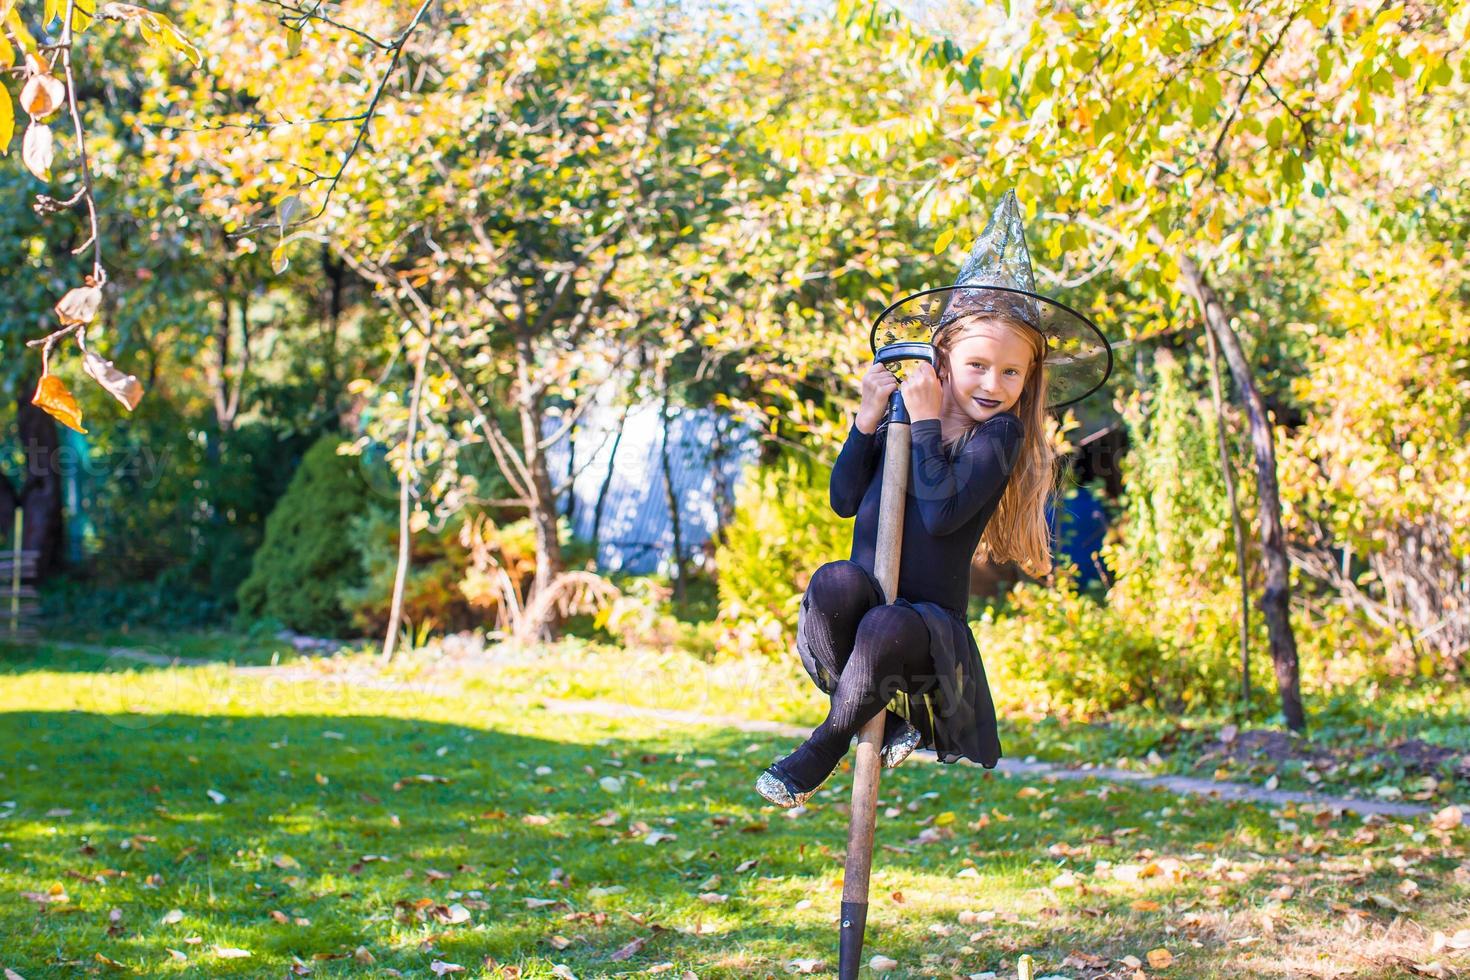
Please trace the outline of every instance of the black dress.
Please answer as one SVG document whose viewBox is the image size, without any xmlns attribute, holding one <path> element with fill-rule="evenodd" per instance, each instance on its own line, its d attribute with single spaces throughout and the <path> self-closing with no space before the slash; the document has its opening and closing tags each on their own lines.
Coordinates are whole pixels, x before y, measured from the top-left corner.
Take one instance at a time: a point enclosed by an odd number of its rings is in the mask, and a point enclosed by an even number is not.
<svg viewBox="0 0 1470 980">
<path fill-rule="evenodd" d="M 1006 411 L 972 427 L 953 452 L 943 450 L 940 420 L 932 418 L 911 423 L 910 478 L 905 508 L 897 603 L 918 611 L 930 633 L 930 652 L 938 682 L 926 693 L 899 692 L 887 706 L 919 729 L 925 747 L 932 748 L 944 764 L 964 758 L 993 769 L 1001 755 L 995 710 L 976 642 L 966 620 L 971 558 L 1003 492 L 1022 445 L 1023 427 L 1019 417 Z M 866 571 L 880 602 L 883 593 L 874 575 L 877 532 L 888 422 L 869 435 L 853 425 L 831 473 L 830 500 L 834 511 L 841 517 L 855 517 L 850 559 Z M 799 614 L 797 646 L 804 667 L 818 688 L 830 694 L 837 680 L 814 658 L 807 620 L 807 603 L 804 596 Z"/>
</svg>

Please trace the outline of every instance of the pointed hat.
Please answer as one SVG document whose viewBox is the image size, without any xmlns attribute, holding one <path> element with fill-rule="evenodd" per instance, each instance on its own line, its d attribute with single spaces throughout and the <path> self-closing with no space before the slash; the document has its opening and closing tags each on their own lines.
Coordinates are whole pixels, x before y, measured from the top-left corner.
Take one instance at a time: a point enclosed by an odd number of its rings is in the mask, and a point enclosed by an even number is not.
<svg viewBox="0 0 1470 980">
<path fill-rule="evenodd" d="M 873 328 L 872 341 L 876 352 L 881 331 L 884 343 L 908 339 L 927 329 L 930 342 L 937 331 L 963 316 L 975 314 L 1000 314 L 1031 326 L 1045 337 L 1046 352 L 1043 359 L 1048 381 L 1048 410 L 1079 401 L 1100 388 L 1112 371 L 1112 349 L 1105 335 L 1084 315 L 1057 300 L 1037 294 L 1019 206 L 1014 190 L 1007 191 L 992 213 L 982 235 L 974 245 L 954 284 L 913 294 L 890 305 L 880 314 Z"/>
</svg>

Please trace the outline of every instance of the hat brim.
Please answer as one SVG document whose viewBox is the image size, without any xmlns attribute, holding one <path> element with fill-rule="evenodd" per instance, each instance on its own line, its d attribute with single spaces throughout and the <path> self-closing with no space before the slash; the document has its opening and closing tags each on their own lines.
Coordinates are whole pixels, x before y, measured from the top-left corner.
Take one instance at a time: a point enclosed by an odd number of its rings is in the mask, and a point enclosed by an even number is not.
<svg viewBox="0 0 1470 980">
<path fill-rule="evenodd" d="M 882 343 L 920 339 L 932 341 L 934 332 L 963 316 L 991 314 L 1007 315 L 1031 326 L 1044 336 L 1047 349 L 1043 364 L 1047 372 L 1049 409 L 1076 403 L 1100 389 L 1112 372 L 1113 361 L 1112 348 L 1106 337 L 1088 317 L 1063 303 L 1032 292 L 1000 286 L 948 286 L 926 290 L 906 296 L 887 307 L 875 321 L 869 338 L 875 353 L 880 345 L 880 331 L 887 327 Z"/>
</svg>

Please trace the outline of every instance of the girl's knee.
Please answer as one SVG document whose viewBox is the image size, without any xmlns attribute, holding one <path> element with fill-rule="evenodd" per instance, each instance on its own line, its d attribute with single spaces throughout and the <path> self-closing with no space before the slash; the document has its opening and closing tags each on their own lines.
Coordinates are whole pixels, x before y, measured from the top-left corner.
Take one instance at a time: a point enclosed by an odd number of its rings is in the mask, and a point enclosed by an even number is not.
<svg viewBox="0 0 1470 980">
<path fill-rule="evenodd" d="M 826 563 L 815 570 L 807 587 L 807 595 L 826 609 L 843 605 L 870 604 L 872 599 L 872 587 L 862 566 L 850 560 L 841 560 Z"/>
<path fill-rule="evenodd" d="M 921 631 L 927 639 L 927 629 L 920 614 L 912 608 L 897 604 L 884 604 L 874 607 L 865 614 L 859 625 L 859 634 L 870 633 L 883 636 L 917 636 Z"/>
</svg>

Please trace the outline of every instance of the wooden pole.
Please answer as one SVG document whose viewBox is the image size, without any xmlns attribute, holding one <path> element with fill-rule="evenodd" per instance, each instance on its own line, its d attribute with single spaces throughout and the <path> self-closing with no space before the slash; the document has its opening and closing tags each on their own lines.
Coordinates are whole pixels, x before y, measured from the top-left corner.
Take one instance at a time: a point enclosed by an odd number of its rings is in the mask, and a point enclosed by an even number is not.
<svg viewBox="0 0 1470 980">
<path fill-rule="evenodd" d="M 886 709 L 881 711 L 860 730 L 855 756 L 854 775 L 842 897 L 839 942 L 839 980 L 856 980 L 860 969 L 866 921 L 880 770 L 880 752 L 885 726 Z M 897 596 L 905 505 L 909 478 L 911 434 L 910 421 L 898 390 L 891 397 L 875 554 L 875 575 L 883 589 L 885 603 L 892 603 Z"/>
<path fill-rule="evenodd" d="M 24 508 L 18 505 L 14 511 L 13 532 L 12 565 L 9 630 L 13 639 L 18 634 L 21 579 L 23 516 Z"/>
</svg>

